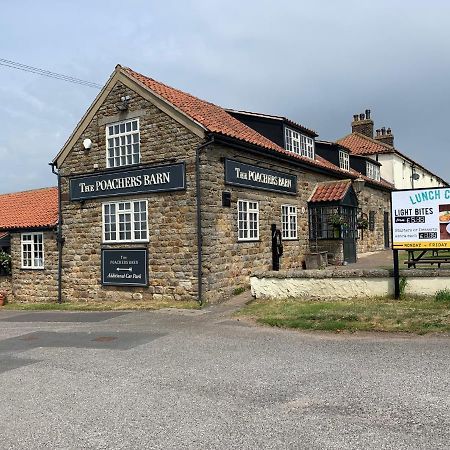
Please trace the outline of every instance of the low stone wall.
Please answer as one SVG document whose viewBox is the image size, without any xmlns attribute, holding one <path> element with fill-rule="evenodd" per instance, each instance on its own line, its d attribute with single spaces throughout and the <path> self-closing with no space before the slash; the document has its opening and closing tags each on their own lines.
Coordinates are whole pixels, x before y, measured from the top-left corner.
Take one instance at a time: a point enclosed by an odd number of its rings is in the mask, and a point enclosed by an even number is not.
<svg viewBox="0 0 450 450">
<path fill-rule="evenodd" d="M 7 300 L 12 300 L 12 277 L 10 276 L 2 276 L 4 275 L 0 276 L 0 292 L 6 292 L 7 296 Z"/>
<path fill-rule="evenodd" d="M 254 273 L 250 278 L 252 295 L 257 298 L 302 298 L 332 300 L 337 300 L 378 296 L 394 295 L 394 281 L 391 271 L 378 269 L 374 270 L 341 270 L 318 270 L 284 271 L 277 272 L 271 271 Z M 437 291 L 444 289 L 450 289 L 450 270 L 409 270 L 400 272 L 400 276 L 407 278 L 405 294 L 434 296 Z"/>
</svg>

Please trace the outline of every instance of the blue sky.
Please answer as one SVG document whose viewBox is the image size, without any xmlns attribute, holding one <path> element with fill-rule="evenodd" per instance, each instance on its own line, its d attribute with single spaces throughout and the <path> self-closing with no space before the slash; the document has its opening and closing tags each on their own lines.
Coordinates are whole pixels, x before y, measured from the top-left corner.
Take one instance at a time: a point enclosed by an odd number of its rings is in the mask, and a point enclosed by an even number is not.
<svg viewBox="0 0 450 450">
<path fill-rule="evenodd" d="M 371 108 L 376 128 L 392 127 L 397 148 L 449 181 L 450 155 L 447 133 L 450 122 L 450 26 L 450 2 L 442 1 L 327 1 L 163 1 L 43 1 L 3 2 L 0 17 L 0 57 L 103 84 L 118 63 L 222 106 L 287 116 L 317 131 L 322 139 L 336 140 L 349 132 L 352 115 Z M 0 67 L 0 193 L 53 185 L 57 183 L 48 166 L 98 92 L 94 89 Z"/>
</svg>

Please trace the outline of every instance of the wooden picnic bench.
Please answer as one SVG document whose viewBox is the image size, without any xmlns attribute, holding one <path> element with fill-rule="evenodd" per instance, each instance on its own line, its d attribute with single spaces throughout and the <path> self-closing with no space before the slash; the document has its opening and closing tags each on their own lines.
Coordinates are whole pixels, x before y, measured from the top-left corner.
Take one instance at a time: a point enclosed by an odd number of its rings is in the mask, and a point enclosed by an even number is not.
<svg viewBox="0 0 450 450">
<path fill-rule="evenodd" d="M 403 263 L 407 264 L 409 268 L 413 267 L 416 268 L 416 265 L 421 265 L 425 264 L 428 265 L 432 265 L 437 264 L 437 267 L 440 268 L 442 264 L 450 263 L 450 254 L 440 254 L 438 250 L 421 250 L 417 256 L 415 254 L 416 250 L 408 250 L 408 260 Z M 431 252 L 431 255 L 424 256 L 429 252 Z"/>
</svg>

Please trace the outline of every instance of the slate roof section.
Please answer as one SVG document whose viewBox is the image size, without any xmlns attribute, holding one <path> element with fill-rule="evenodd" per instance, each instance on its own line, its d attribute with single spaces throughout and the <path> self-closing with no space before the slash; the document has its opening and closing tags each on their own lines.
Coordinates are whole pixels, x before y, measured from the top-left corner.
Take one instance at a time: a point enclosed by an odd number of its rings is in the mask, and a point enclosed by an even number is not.
<svg viewBox="0 0 450 450">
<path fill-rule="evenodd" d="M 54 227 L 58 221 L 58 189 L 55 187 L 40 189 L 0 195 L 0 232 L 6 230 Z"/>
<path fill-rule="evenodd" d="M 371 138 L 355 132 L 348 135 L 341 139 L 337 141 L 338 144 L 343 146 L 349 149 L 352 154 L 359 155 L 370 155 L 382 153 L 392 153 L 395 151 L 393 147 L 383 143 L 378 142 Z"/>
<path fill-rule="evenodd" d="M 351 180 L 338 180 L 340 181 L 322 182 L 317 184 L 315 189 L 308 202 L 318 203 L 319 202 L 327 202 L 338 201 L 343 200 L 349 189 L 351 185 Z"/>
<path fill-rule="evenodd" d="M 282 121 L 289 125 L 293 126 L 293 127 L 303 131 L 308 134 L 316 137 L 318 136 L 317 132 L 302 125 L 286 117 L 282 116 L 272 115 L 268 114 L 258 113 L 242 110 L 238 110 L 227 108 L 225 110 L 230 113 L 240 114 L 244 115 L 257 117 L 266 119 Z"/>
</svg>

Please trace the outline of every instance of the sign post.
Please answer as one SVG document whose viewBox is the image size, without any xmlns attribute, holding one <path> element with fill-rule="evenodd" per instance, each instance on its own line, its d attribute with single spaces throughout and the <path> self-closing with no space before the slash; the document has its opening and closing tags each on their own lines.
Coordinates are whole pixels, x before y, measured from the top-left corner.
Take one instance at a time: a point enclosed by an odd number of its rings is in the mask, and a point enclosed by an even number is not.
<svg viewBox="0 0 450 450">
<path fill-rule="evenodd" d="M 394 272 L 393 270 L 394 280 L 394 298 L 399 300 L 400 296 L 400 284 L 399 263 L 399 251 L 394 249 L 393 252 Z"/>
</svg>

